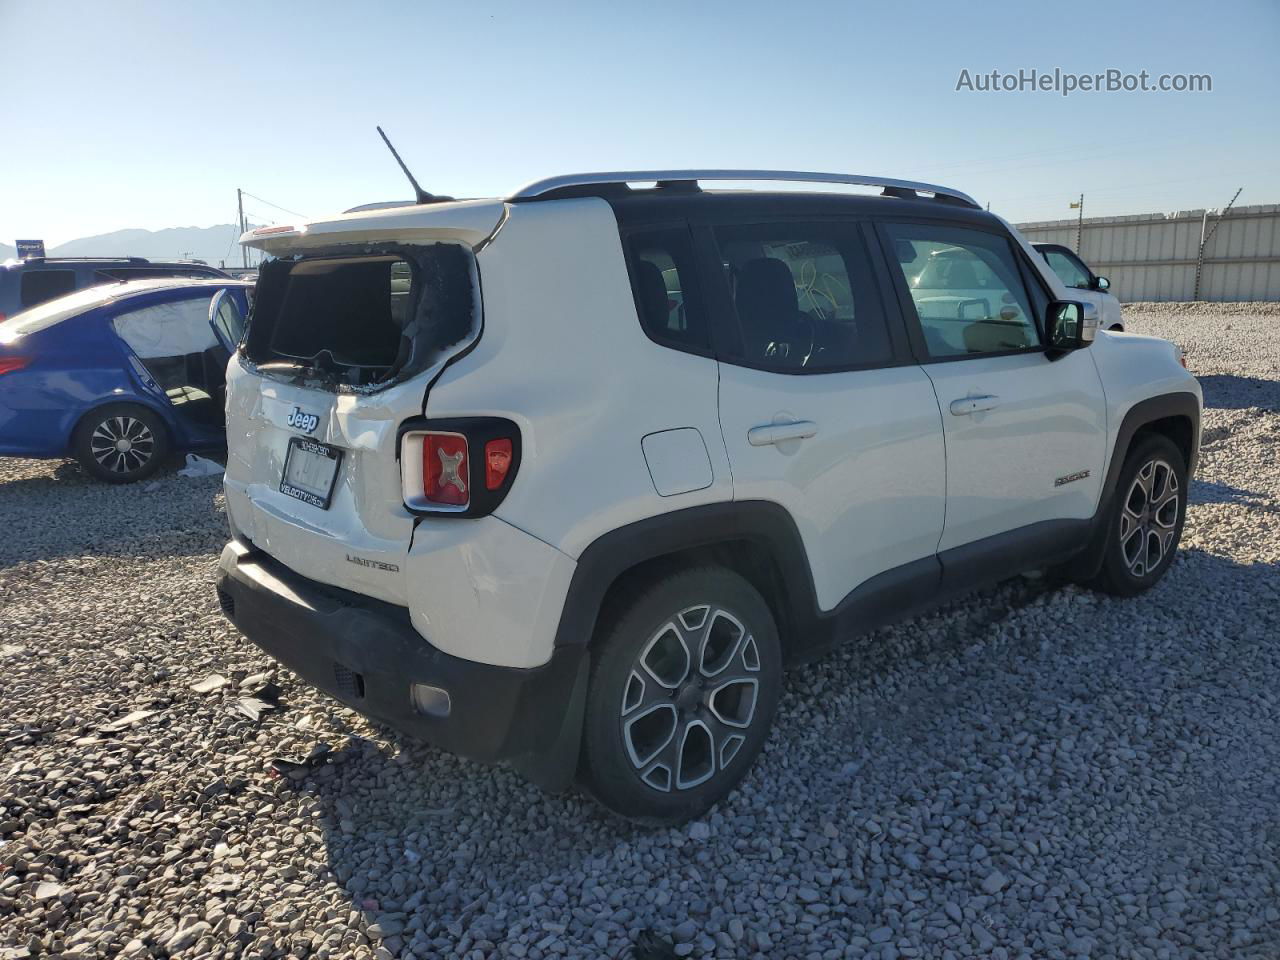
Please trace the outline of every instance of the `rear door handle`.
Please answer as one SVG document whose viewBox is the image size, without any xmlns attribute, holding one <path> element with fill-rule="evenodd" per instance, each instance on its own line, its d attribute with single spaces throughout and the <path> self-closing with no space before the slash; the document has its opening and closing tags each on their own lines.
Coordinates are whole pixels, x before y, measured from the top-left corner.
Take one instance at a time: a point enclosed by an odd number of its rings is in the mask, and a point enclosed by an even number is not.
<svg viewBox="0 0 1280 960">
<path fill-rule="evenodd" d="M 795 421 L 784 423 L 776 423 L 759 426 L 749 429 L 747 435 L 749 444 L 753 446 L 761 446 L 773 444 L 788 440 L 796 440 L 808 438 L 815 436 L 817 432 L 817 425 L 810 421 Z"/>
<path fill-rule="evenodd" d="M 983 395 L 979 396 L 970 396 L 953 400 L 950 405 L 950 412 L 957 416 L 969 415 L 978 412 L 990 410 L 1000 405 L 1000 398 L 993 395 Z"/>
</svg>

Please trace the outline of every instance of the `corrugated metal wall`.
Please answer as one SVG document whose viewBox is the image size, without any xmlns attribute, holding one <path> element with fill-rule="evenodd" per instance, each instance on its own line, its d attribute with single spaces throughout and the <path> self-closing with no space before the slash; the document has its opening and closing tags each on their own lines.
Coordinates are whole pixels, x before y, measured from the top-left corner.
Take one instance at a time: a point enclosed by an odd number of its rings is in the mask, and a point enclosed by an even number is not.
<svg viewBox="0 0 1280 960">
<path fill-rule="evenodd" d="M 1280 300 L 1280 204 L 1233 208 L 1224 216 L 1218 211 L 1195 210 L 1172 213 L 1084 219 L 1080 255 L 1099 274 L 1111 280 L 1111 290 L 1122 300 L 1184 301 L 1195 299 L 1196 269 L 1202 231 L 1210 237 L 1204 251 L 1198 299 L 1219 301 Z M 1063 220 L 1017 224 L 1018 228 L 1031 242 L 1052 242 L 1076 249 L 1077 220 Z"/>
</svg>

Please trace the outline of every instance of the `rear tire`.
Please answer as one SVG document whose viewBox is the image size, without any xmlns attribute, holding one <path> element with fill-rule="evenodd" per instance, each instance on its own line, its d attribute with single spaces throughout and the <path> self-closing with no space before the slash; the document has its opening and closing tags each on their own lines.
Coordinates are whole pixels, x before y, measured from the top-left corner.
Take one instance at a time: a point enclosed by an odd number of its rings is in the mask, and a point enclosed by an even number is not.
<svg viewBox="0 0 1280 960">
<path fill-rule="evenodd" d="M 1172 563 L 1184 526 L 1188 478 L 1186 466 L 1180 450 L 1170 439 L 1161 435 L 1149 435 L 1139 440 L 1125 458 L 1105 524 L 1105 551 L 1100 573 L 1089 583 L 1093 588 L 1118 596 L 1130 597 L 1145 591 L 1159 581 Z"/>
<path fill-rule="evenodd" d="M 73 434 L 71 448 L 73 455 L 85 470 L 97 479 L 110 483 L 127 483 L 139 481 L 153 474 L 169 454 L 169 439 L 167 427 L 161 418 L 148 408 L 134 404 L 112 404 L 92 411 L 81 420 Z"/>
<path fill-rule="evenodd" d="M 585 785 L 601 804 L 625 818 L 656 824 L 673 824 L 697 817 L 727 795 L 749 770 L 769 733 L 781 686 L 781 649 L 774 618 L 760 594 L 742 576 L 722 567 L 701 567 L 669 575 L 638 591 L 603 628 L 593 659 L 584 720 L 583 769 Z"/>
</svg>

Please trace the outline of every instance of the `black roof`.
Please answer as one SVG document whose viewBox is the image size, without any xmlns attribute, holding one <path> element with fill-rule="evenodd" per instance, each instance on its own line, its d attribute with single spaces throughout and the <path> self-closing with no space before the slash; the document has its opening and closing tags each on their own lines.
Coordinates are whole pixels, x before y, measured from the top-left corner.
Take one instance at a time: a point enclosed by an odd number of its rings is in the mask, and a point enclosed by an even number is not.
<svg viewBox="0 0 1280 960">
<path fill-rule="evenodd" d="M 612 205 L 620 222 L 628 225 L 669 222 L 676 219 L 693 221 L 706 220 L 792 219 L 836 217 L 926 219 L 981 226 L 1003 230 L 1003 224 L 995 215 L 978 208 L 934 198 L 904 198 L 894 196 L 788 191 L 702 191 L 631 190 L 627 191 L 602 191 L 597 194 Z"/>
</svg>

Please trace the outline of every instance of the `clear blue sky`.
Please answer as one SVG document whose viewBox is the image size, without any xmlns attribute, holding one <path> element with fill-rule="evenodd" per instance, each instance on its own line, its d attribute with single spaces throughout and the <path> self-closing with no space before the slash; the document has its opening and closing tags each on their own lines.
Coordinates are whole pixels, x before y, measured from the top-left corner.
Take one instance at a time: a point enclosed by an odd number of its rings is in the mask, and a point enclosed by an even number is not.
<svg viewBox="0 0 1280 960">
<path fill-rule="evenodd" d="M 541 175 L 595 169 L 712 166 L 833 170 L 930 180 L 958 186 L 1013 220 L 1071 217 L 1068 201 L 1084 191 L 1087 216 L 1223 205 L 1242 184 L 1241 203 L 1280 203 L 1280 4 L 1275 0 L 1223 2 L 1013 2 L 809 3 L 802 0 L 621 4 L 361 2 L 64 2 L 0 0 L 5 96 L 0 103 L 0 240 L 38 236 L 51 243 L 126 227 L 204 226 L 234 219 L 236 186 L 312 217 L 363 202 L 407 196 L 407 187 L 372 128 L 382 122 L 426 189 L 458 195 L 495 195 Z M 962 67 L 976 73 L 1034 68 L 1082 73 L 1106 70 L 1212 74 L 1212 93 L 973 93 L 954 90 Z M 259 202 L 249 201 L 256 221 L 291 218 Z"/>
</svg>

